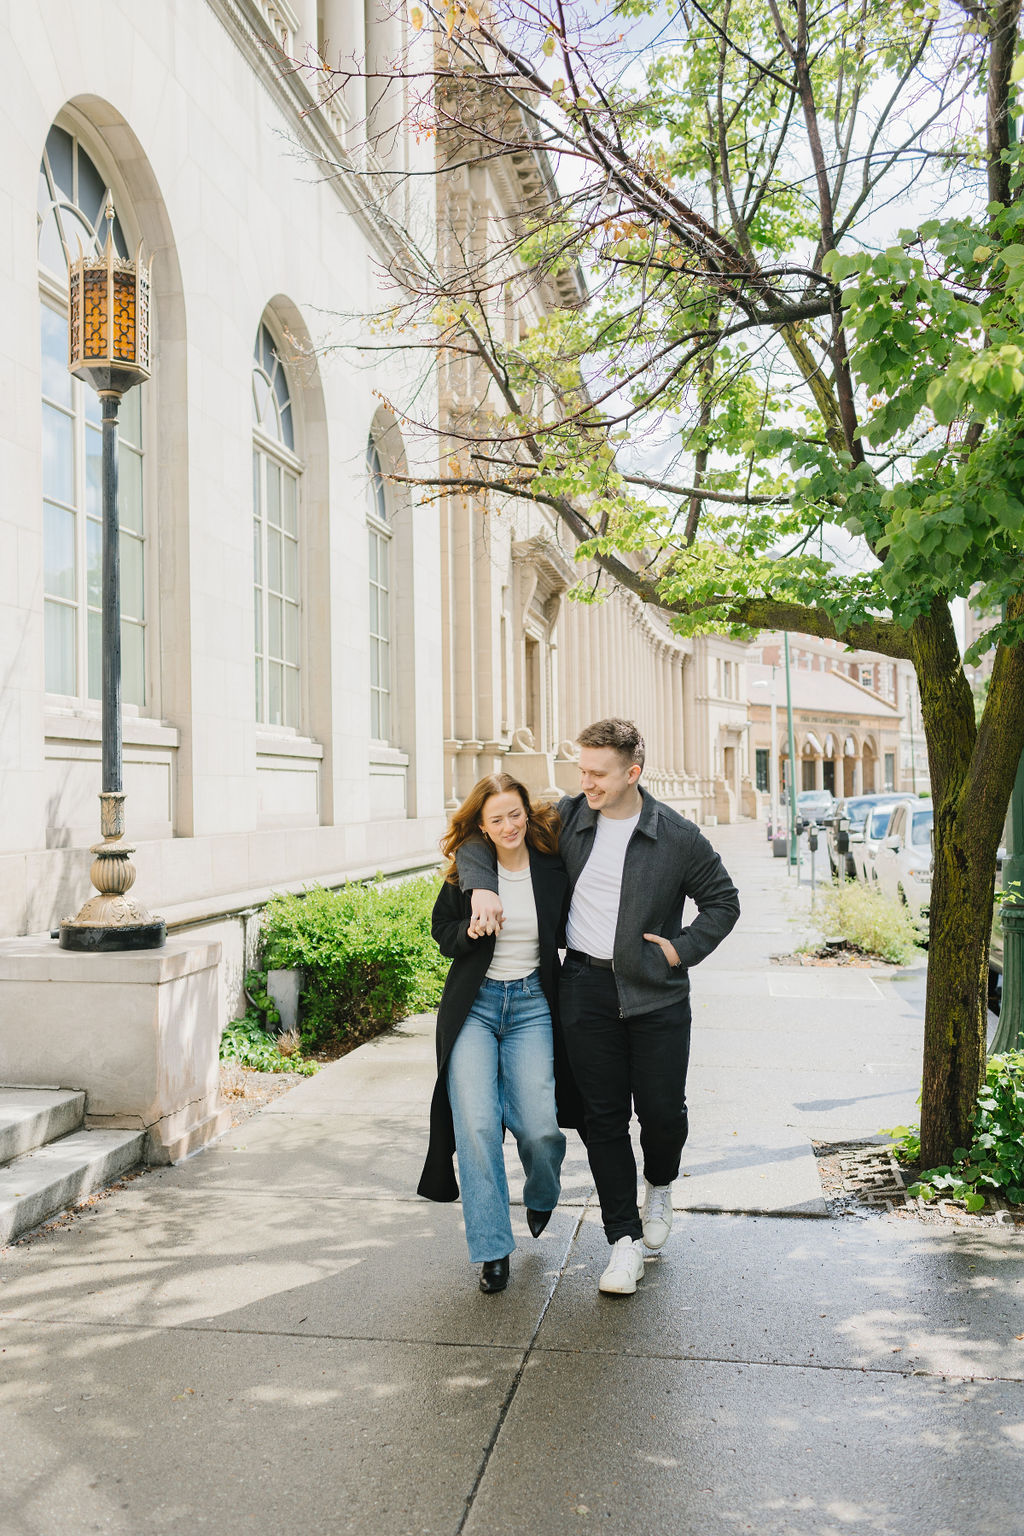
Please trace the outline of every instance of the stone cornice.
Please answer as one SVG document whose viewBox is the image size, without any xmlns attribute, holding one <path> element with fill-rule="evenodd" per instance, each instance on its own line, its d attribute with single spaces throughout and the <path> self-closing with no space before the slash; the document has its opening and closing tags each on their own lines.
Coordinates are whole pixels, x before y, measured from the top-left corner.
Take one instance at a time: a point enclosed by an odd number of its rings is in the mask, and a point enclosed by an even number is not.
<svg viewBox="0 0 1024 1536">
<path fill-rule="evenodd" d="M 295 21 L 287 4 L 256 0 L 207 0 L 210 9 L 220 21 L 250 68 L 291 125 L 297 141 L 325 171 L 335 171 L 325 179 L 385 262 L 390 264 L 402 255 L 389 220 L 380 211 L 380 189 L 371 173 L 365 192 L 378 195 L 376 203 L 361 195 L 363 178 L 329 119 L 329 111 L 342 125 L 344 110 L 321 102 L 313 93 L 304 74 L 296 69 L 284 70 L 285 57 L 281 48 L 286 37 L 273 35 L 270 9 L 280 16 L 284 27 Z"/>
</svg>

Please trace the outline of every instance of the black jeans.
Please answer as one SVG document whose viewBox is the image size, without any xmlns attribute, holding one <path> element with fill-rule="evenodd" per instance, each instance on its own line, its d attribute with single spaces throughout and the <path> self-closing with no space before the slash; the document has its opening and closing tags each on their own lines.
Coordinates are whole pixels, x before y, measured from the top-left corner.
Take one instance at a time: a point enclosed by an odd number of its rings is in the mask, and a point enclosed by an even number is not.
<svg viewBox="0 0 1024 1536">
<path fill-rule="evenodd" d="M 641 1238 L 642 1228 L 637 1203 L 637 1167 L 628 1130 L 634 1107 L 640 1124 L 645 1177 L 653 1184 L 666 1185 L 675 1180 L 688 1131 L 685 1090 L 689 1051 L 691 1016 L 689 999 L 640 1015 L 620 1018 L 618 994 L 613 972 L 568 959 L 561 973 L 559 994 L 561 1022 L 567 1054 L 582 1097 L 586 1123 L 588 1157 L 598 1193 L 606 1235 L 611 1244 L 622 1237 Z"/>
</svg>

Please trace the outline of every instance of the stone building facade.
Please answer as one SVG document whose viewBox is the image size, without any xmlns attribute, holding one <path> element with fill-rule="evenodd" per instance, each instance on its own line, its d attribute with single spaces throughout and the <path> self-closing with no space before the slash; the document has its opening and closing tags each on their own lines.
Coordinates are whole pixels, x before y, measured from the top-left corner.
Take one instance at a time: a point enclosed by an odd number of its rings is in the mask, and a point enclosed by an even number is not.
<svg viewBox="0 0 1024 1536">
<path fill-rule="evenodd" d="M 179 931 L 224 941 L 226 1008 L 237 995 L 258 910 L 271 890 L 432 865 L 448 807 L 478 774 L 506 760 L 539 789 L 575 788 L 571 739 L 587 720 L 616 711 L 638 717 L 650 737 L 650 786 L 698 820 L 743 811 L 741 653 L 727 641 L 684 642 L 621 593 L 589 607 L 567 600 L 581 573 L 549 520 L 534 510 L 418 505 L 389 474 L 428 474 L 432 450 L 413 442 L 380 402 L 406 393 L 400 356 L 323 350 L 337 336 L 333 312 L 372 313 L 398 226 L 430 241 L 438 209 L 427 175 L 386 185 L 361 143 L 366 112 L 399 117 L 401 100 L 369 101 L 365 85 L 319 101 L 308 77 L 282 64 L 316 46 L 333 55 L 388 57 L 402 24 L 369 0 L 169 0 L 160 6 L 43 0 L 5 15 L 0 50 L 5 125 L 3 266 L 10 320 L 0 345 L 7 408 L 0 426 L 5 495 L 0 511 L 0 726 L 0 936 L 47 931 L 85 899 L 100 780 L 97 398 L 66 371 L 67 257 L 103 241 L 105 204 L 113 199 L 117 250 L 152 255 L 153 373 L 122 405 L 121 450 L 125 784 L 140 898 Z M 427 171 L 434 149 L 398 131 L 389 139 L 393 165 Z M 486 197 L 513 201 L 523 192 L 510 168 L 487 174 Z M 362 154 L 359 178 L 329 174 Z M 425 413 L 436 412 L 429 379 L 417 396 Z"/>
<path fill-rule="evenodd" d="M 396 228 L 429 243 L 459 198 L 466 217 L 518 205 L 543 164 L 473 167 L 440 204 L 428 174 L 386 183 L 362 143 L 364 118 L 399 122 L 402 99 L 355 82 L 327 99 L 283 60 L 315 50 L 382 61 L 393 55 L 404 24 L 373 0 L 169 0 L 157 5 L 44 0 L 8 10 L 0 26 L 0 111 L 4 116 L 2 260 L 9 316 L 0 343 L 5 402 L 0 438 L 5 495 L 0 506 L 0 937 L 45 932 L 85 900 L 100 781 L 97 399 L 66 370 L 67 257 L 102 240 L 105 202 L 113 198 L 117 249 L 152 254 L 154 373 L 123 404 L 121 438 L 125 784 L 140 899 L 177 931 L 222 940 L 225 1016 L 234 1009 L 262 905 L 273 890 L 431 867 L 448 810 L 480 774 L 505 765 L 541 793 L 576 789 L 573 738 L 585 723 L 613 712 L 638 719 L 649 741 L 646 781 L 654 792 L 703 824 L 761 812 L 748 711 L 750 647 L 718 636 L 685 641 L 623 591 L 581 604 L 569 594 L 592 581 L 545 510 L 519 504 L 485 509 L 465 497 L 419 506 L 398 478 L 436 472 L 436 447 L 413 440 L 381 402 L 408 394 L 400 355 L 324 349 L 338 337 L 335 313 L 369 314 L 380 304 L 379 269 L 394 257 Z M 434 149 L 399 130 L 386 139 L 392 166 L 429 172 Z M 452 379 L 416 381 L 423 414 L 451 409 Z M 568 295 L 536 293 L 522 323 Z M 358 162 L 359 177 L 335 175 L 331 167 Z"/>
<path fill-rule="evenodd" d="M 96 396 L 66 371 L 67 245 L 73 256 L 103 240 L 104 204 L 113 197 L 117 250 L 152 255 L 153 374 L 122 406 L 120 495 L 127 813 L 141 899 L 178 929 L 202 926 L 226 943 L 228 991 L 236 990 L 245 962 L 242 921 L 274 888 L 428 863 L 443 827 L 438 513 L 414 507 L 387 471 L 408 468 L 415 451 L 379 399 L 399 392 L 401 360 L 321 353 L 337 309 L 368 313 L 378 304 L 376 269 L 393 255 L 392 225 L 382 214 L 372 165 L 360 181 L 322 174 L 351 153 L 345 139 L 361 105 L 336 98 L 321 110 L 303 75 L 282 70 L 282 56 L 317 42 L 317 5 L 271 0 L 172 0 L 158 6 L 46 0 L 8 10 L 0 27 L 4 130 L 2 262 L 11 322 L 3 331 L 3 503 L 0 507 L 0 761 L 0 935 L 46 931 L 88 894 L 88 845 L 98 837 L 99 744 L 98 441 Z M 416 207 L 407 182 L 402 220 L 432 229 L 430 193 Z M 328 0 L 321 29 L 355 13 Z"/>
</svg>

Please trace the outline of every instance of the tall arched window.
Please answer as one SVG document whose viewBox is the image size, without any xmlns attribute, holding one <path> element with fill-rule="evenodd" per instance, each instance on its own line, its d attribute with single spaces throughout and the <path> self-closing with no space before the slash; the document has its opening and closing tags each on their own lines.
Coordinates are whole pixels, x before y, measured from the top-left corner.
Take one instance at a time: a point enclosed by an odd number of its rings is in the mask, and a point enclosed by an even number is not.
<svg viewBox="0 0 1024 1536">
<path fill-rule="evenodd" d="M 370 698 L 370 736 L 375 741 L 390 742 L 392 726 L 392 692 L 391 545 L 392 535 L 385 482 L 377 446 L 372 436 L 368 440 L 366 459 L 368 479 L 369 587 Z"/>
<path fill-rule="evenodd" d="M 105 208 L 112 189 L 74 132 L 56 125 L 49 131 L 40 167 L 38 205 L 38 250 L 40 266 L 43 450 L 44 639 L 46 690 L 79 703 L 101 698 L 101 420 L 99 399 L 91 387 L 68 374 L 68 256 L 98 251 L 106 236 Z M 119 415 L 119 499 L 121 590 L 122 695 L 125 702 L 142 707 L 146 701 L 142 395 L 138 387 L 124 396 Z M 129 254 L 120 218 L 114 219 L 112 236 L 119 255 Z"/>
<path fill-rule="evenodd" d="M 255 676 L 256 718 L 259 723 L 298 728 L 300 723 L 300 668 L 299 483 L 302 466 L 295 453 L 293 413 L 287 374 L 267 324 L 261 324 L 257 337 L 252 378 L 254 430 L 253 473 L 254 535 Z"/>
</svg>

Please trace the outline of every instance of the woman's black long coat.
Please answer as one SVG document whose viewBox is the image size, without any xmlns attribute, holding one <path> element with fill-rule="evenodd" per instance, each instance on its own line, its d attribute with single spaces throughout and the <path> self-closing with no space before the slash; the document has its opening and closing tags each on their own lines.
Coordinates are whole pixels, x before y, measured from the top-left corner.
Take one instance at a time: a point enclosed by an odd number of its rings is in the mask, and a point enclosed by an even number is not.
<svg viewBox="0 0 1024 1536">
<path fill-rule="evenodd" d="M 453 1167 L 455 1139 L 446 1078 L 448 1057 L 491 963 L 496 940 L 493 935 L 470 940 L 471 894 L 446 881 L 439 894 L 432 915 L 432 934 L 442 953 L 453 959 L 438 1010 L 436 1037 L 438 1076 L 431 1103 L 429 1148 L 417 1190 L 420 1195 L 439 1202 L 454 1201 L 460 1195 Z M 582 1127 L 582 1109 L 562 1043 L 557 1011 L 558 949 L 569 883 L 561 858 L 529 848 L 532 883 L 538 920 L 541 984 L 552 1015 L 554 1031 L 554 1057 L 558 1123 L 565 1127 Z"/>
</svg>

